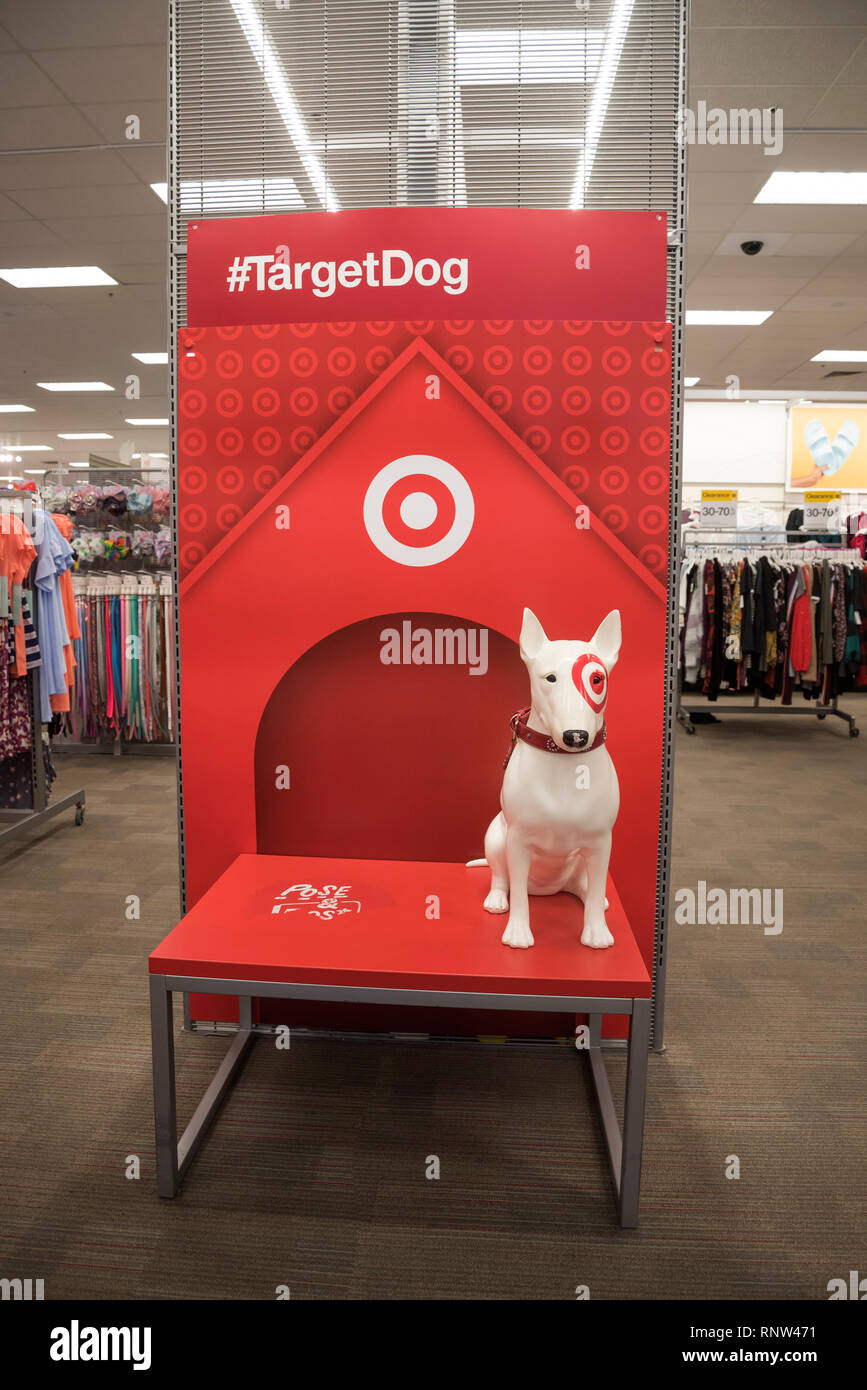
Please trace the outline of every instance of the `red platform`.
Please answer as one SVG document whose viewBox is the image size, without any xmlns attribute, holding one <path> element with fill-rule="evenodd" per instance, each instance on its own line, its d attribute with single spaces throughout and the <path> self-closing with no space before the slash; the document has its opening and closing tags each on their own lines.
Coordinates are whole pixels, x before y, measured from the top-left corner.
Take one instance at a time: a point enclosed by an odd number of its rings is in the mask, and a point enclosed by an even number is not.
<svg viewBox="0 0 867 1390">
<path fill-rule="evenodd" d="M 607 920 L 616 942 L 611 949 L 595 950 L 581 946 L 582 907 L 571 894 L 531 898 L 531 922 L 536 944 L 529 951 L 507 948 L 499 941 L 507 918 L 485 912 L 482 905 L 488 886 L 488 869 L 438 862 L 319 859 L 244 854 L 238 857 L 148 958 L 150 974 L 218 979 L 303 983 L 335 986 L 593 998 L 650 998 L 650 979 L 614 886 L 609 880 Z M 429 917 L 434 896 L 438 901 L 439 919 Z"/>
</svg>

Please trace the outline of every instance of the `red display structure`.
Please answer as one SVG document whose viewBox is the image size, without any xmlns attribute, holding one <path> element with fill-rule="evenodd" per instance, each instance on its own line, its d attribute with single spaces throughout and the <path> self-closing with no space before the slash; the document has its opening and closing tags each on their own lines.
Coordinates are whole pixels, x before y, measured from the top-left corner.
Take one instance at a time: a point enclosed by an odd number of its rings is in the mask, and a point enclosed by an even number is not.
<svg viewBox="0 0 867 1390">
<path fill-rule="evenodd" d="M 350 860 L 461 864 L 482 854 L 483 833 L 497 806 L 511 715 L 527 703 L 527 677 L 516 647 L 524 605 L 533 609 L 551 637 L 587 640 L 610 609 L 620 609 L 624 639 L 607 706 L 608 744 L 622 788 L 610 874 L 648 970 L 653 960 L 660 823 L 669 519 L 670 327 L 664 322 L 665 223 L 656 213 L 559 213 L 465 209 L 298 215 L 192 224 L 189 241 L 189 323 L 178 342 L 178 535 L 183 823 L 187 901 L 192 906 L 241 853 Z M 411 1028 L 442 1032 L 571 1033 L 574 1019 L 528 1014 L 505 1017 L 413 1008 Z M 294 1002 L 294 1022 L 382 1029 L 407 1027 L 394 1007 Z M 224 996 L 193 996 L 193 1018 L 230 1018 Z M 499 939 L 504 920 L 484 914 L 479 876 L 479 931 Z M 285 1001 L 262 1001 L 262 1020 L 285 1018 Z M 419 900 L 418 935 L 430 937 L 425 894 Z"/>
</svg>

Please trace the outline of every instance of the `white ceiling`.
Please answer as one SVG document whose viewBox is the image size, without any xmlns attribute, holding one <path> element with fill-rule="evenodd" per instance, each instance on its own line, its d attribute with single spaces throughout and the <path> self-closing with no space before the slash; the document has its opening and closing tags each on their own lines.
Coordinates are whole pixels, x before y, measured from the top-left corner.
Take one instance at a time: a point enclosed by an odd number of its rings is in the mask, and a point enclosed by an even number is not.
<svg viewBox="0 0 867 1390">
<path fill-rule="evenodd" d="M 112 455 L 130 438 L 138 451 L 166 450 L 168 431 L 125 426 L 125 416 L 166 417 L 166 369 L 135 363 L 130 352 L 166 347 L 166 209 L 148 185 L 165 179 L 166 3 L 154 0 L 5 0 L 0 8 L 0 266 L 98 264 L 120 282 L 116 287 L 27 291 L 0 282 L 0 402 L 32 405 L 35 415 L 0 415 L 0 447 L 41 442 L 54 453 L 24 460 L 39 467 L 43 458 L 84 459 L 89 448 Z M 763 308 L 775 311 L 763 326 L 750 328 L 691 327 L 687 332 L 687 373 L 701 377 L 701 388 L 721 388 L 732 373 L 746 390 L 846 388 L 846 378 L 825 380 L 834 368 L 808 360 L 822 348 L 867 347 L 867 207 L 753 205 L 754 197 L 774 169 L 867 170 L 867 0 L 692 0 L 691 102 L 723 107 L 782 107 L 787 132 L 780 157 L 770 158 L 753 146 L 697 146 L 690 148 L 689 306 L 695 308 Z M 37 389 L 36 380 L 103 379 L 118 388 L 113 394 L 56 396 Z M 58 431 L 107 431 L 115 438 L 90 445 L 58 440 Z M 131 371 L 141 377 L 141 400 L 124 399 L 124 380 Z M 748 259 L 737 248 L 748 237 L 767 240 L 765 251 Z M 125 139 L 125 119 L 132 113 L 141 119 L 140 141 Z M 849 378 L 851 390 L 867 391 L 867 372 Z"/>
<path fill-rule="evenodd" d="M 753 205 L 753 199 L 774 170 L 867 170 L 867 0 L 699 0 L 692 0 L 692 39 L 690 59 L 690 106 L 704 99 L 710 108 L 783 108 L 783 152 L 771 158 L 754 146 L 691 146 L 689 152 L 688 307 L 774 310 L 763 326 L 748 328 L 690 327 L 686 334 L 687 374 L 701 377 L 701 388 L 724 388 L 728 375 L 736 375 L 745 390 L 847 390 L 867 391 L 867 374 L 825 380 L 829 372 L 847 368 L 809 361 L 822 348 L 867 348 L 867 206 Z M 740 253 L 738 243 L 750 239 L 766 239 L 766 250 L 751 258 Z M 822 129 L 855 133 L 811 133 Z"/>
</svg>

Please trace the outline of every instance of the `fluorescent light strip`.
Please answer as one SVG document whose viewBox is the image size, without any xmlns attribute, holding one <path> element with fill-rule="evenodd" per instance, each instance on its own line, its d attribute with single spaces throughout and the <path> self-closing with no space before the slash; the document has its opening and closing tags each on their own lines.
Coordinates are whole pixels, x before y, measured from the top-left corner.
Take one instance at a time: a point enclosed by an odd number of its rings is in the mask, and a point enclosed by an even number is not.
<svg viewBox="0 0 867 1390">
<path fill-rule="evenodd" d="M 49 391 L 60 392 L 112 392 L 115 388 L 107 383 L 99 381 L 93 381 L 87 382 L 37 382 L 36 385 L 42 389 Z"/>
<path fill-rule="evenodd" d="M 340 204 L 326 177 L 322 164 L 313 152 L 312 142 L 293 91 L 265 27 L 250 0 L 231 0 L 231 4 L 255 60 L 262 72 L 278 111 L 294 143 L 308 177 L 323 208 L 330 211 L 340 211 Z"/>
<path fill-rule="evenodd" d="M 0 413 L 34 413 L 34 408 L 21 404 L 4 404 L 0 406 Z"/>
<path fill-rule="evenodd" d="M 687 309 L 685 317 L 687 326 L 756 326 L 765 322 L 772 314 L 773 310 L 691 310 Z"/>
<path fill-rule="evenodd" d="M 153 418 L 143 417 L 133 418 L 127 417 L 124 422 L 134 426 L 168 426 L 169 422 L 168 418 Z"/>
<path fill-rule="evenodd" d="M 816 362 L 850 362 L 854 363 L 861 362 L 867 362 L 867 350 L 852 350 L 840 349 L 838 350 L 822 350 L 809 360 Z"/>
<path fill-rule="evenodd" d="M 69 267 L 36 267 L 0 270 L 0 278 L 17 288 L 48 288 L 78 286 L 117 285 L 117 281 L 96 266 L 73 266 Z"/>
<path fill-rule="evenodd" d="M 754 199 L 755 204 L 799 204 L 850 205 L 867 203 L 867 172 L 805 171 L 775 171 L 768 179 Z"/>
<path fill-rule="evenodd" d="M 112 434 L 103 432 L 83 433 L 67 433 L 59 432 L 58 437 L 62 439 L 71 440 L 83 440 L 110 439 L 114 437 Z"/>
<path fill-rule="evenodd" d="M 16 454 L 26 452 L 53 452 L 53 446 L 37 445 L 17 445 L 5 444 L 0 446 L 0 450 L 12 452 Z"/>
<path fill-rule="evenodd" d="M 168 363 L 168 352 L 132 352 L 131 356 L 146 365 L 159 365 Z"/>
<path fill-rule="evenodd" d="M 633 7 L 633 0 L 615 0 L 606 34 L 602 57 L 596 76 L 590 109 L 585 128 L 585 146 L 578 160 L 570 204 L 571 209 L 584 208 L 585 192 L 591 176 L 606 115 L 616 77 Z"/>
</svg>

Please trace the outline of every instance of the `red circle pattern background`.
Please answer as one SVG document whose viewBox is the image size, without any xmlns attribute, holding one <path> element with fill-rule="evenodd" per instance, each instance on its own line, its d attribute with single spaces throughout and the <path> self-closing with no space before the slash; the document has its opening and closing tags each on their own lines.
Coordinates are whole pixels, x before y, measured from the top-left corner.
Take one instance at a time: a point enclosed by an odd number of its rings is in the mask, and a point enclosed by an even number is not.
<svg viewBox="0 0 867 1390">
<path fill-rule="evenodd" d="M 334 423 L 339 416 L 416 337 L 423 337 L 537 455 L 658 579 L 665 579 L 668 549 L 671 329 L 658 323 L 494 322 L 328 323 L 182 330 L 187 351 L 179 352 L 179 561 L 182 575 L 187 574 Z"/>
</svg>

